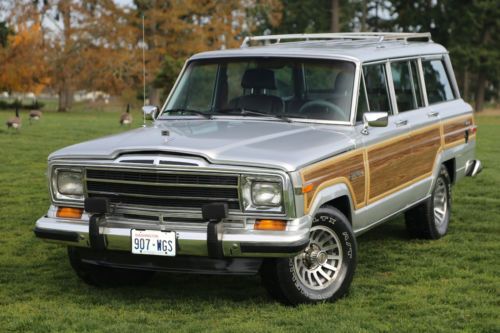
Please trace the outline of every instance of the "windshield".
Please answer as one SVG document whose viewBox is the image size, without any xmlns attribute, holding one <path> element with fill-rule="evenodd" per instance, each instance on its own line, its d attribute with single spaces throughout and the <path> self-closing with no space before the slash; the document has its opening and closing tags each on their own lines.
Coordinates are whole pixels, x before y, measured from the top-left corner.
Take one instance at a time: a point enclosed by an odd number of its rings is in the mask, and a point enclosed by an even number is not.
<svg viewBox="0 0 500 333">
<path fill-rule="evenodd" d="M 215 59 L 190 62 L 163 112 L 163 118 L 167 115 L 195 115 L 201 112 L 208 115 L 243 115 L 300 118 L 349 122 L 354 81 L 355 65 L 348 61 L 279 58 L 233 58 L 231 59 Z"/>
</svg>

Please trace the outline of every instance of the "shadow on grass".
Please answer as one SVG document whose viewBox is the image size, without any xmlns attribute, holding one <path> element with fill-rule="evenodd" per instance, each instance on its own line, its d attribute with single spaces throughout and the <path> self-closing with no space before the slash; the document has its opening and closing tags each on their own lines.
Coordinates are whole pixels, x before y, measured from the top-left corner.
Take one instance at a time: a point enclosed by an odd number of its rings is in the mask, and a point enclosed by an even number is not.
<svg viewBox="0 0 500 333">
<path fill-rule="evenodd" d="M 249 307 L 256 303 L 270 303 L 274 302 L 267 294 L 261 283 L 259 275 L 212 275 L 169 273 L 157 272 L 151 280 L 143 285 L 112 287 L 97 287 L 88 285 L 78 278 L 70 266 L 64 252 L 57 250 L 48 253 L 44 260 L 23 270 L 18 267 L 11 267 L 12 284 L 23 286 L 30 285 L 33 276 L 37 276 L 36 297 L 55 300 L 74 299 L 78 303 L 86 299 L 95 304 L 105 303 L 110 300 L 121 305 L 165 303 L 170 304 L 198 304 L 212 305 L 229 303 L 236 306 Z M 34 289 L 20 291 L 24 293 L 34 293 Z M 25 272 L 32 271 L 27 274 L 19 274 L 20 270 Z"/>
</svg>

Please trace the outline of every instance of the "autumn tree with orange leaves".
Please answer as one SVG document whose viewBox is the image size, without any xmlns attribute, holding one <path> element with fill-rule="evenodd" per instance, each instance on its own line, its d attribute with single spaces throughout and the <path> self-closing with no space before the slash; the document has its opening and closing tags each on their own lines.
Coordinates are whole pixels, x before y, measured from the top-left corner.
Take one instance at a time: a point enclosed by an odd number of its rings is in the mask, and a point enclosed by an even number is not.
<svg viewBox="0 0 500 333">
<path fill-rule="evenodd" d="M 121 7 L 111 0 L 20 0 L 13 3 L 8 1 L 6 8 L 9 28 L 14 32 L 6 48 L 0 48 L 0 63 L 3 68 L 0 74 L 0 87 L 12 91 L 31 91 L 38 93 L 45 88 L 50 89 L 59 95 L 59 111 L 65 111 L 71 108 L 73 93 L 78 90 L 101 90 L 114 95 L 123 95 L 127 92 L 141 90 L 142 80 L 142 47 L 146 53 L 147 83 L 149 103 L 158 104 L 162 93 L 168 92 L 184 60 L 198 51 L 238 47 L 243 37 L 256 29 L 260 22 L 256 12 L 263 14 L 267 24 L 278 24 L 281 18 L 282 8 L 280 0 L 235 0 L 219 1 L 197 0 L 135 0 L 132 7 Z M 145 42 L 142 42 L 142 16 L 145 20 Z"/>
<path fill-rule="evenodd" d="M 158 104 L 161 91 L 170 88 L 175 78 L 174 75 L 164 75 L 168 72 L 172 74 L 172 67 L 180 69 L 179 63 L 195 53 L 208 50 L 238 47 L 241 43 L 243 36 L 252 32 L 259 23 L 253 12 L 247 10 L 252 9 L 265 13 L 268 23 L 275 25 L 280 23 L 282 10 L 281 1 L 277 0 L 262 1 L 258 0 L 234 0 L 220 1 L 198 0 L 172 0 L 168 1 L 154 0 L 135 0 L 134 4 L 136 8 L 132 25 L 141 30 L 142 18 L 144 14 L 145 22 L 146 65 L 147 71 L 148 95 L 150 104 Z"/>
<path fill-rule="evenodd" d="M 51 82 L 45 61 L 45 56 L 40 21 L 34 21 L 28 24 L 24 22 L 17 25 L 15 34 L 11 34 L 7 38 L 5 47 L 0 46 L 0 90 L 22 92 L 33 92 L 37 94 L 41 92 Z"/>
</svg>

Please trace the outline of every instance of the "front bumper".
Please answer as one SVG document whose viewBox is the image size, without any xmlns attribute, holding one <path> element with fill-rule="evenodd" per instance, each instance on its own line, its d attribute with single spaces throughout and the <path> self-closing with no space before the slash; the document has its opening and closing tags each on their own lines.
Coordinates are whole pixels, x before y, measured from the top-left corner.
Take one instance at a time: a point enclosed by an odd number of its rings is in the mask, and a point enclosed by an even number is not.
<svg viewBox="0 0 500 333">
<path fill-rule="evenodd" d="M 222 228 L 217 236 L 224 257 L 291 257 L 302 251 L 309 244 L 309 231 L 312 222 L 310 216 L 305 216 L 288 222 L 289 228 L 284 231 L 264 231 L 241 228 L 233 228 L 222 223 Z M 189 226 L 184 226 L 180 223 L 169 225 L 155 225 L 139 226 L 121 225 L 104 221 L 99 228 L 99 233 L 106 238 L 107 250 L 126 251 L 131 252 L 131 229 L 145 229 L 175 231 L 177 235 L 177 254 L 188 256 L 209 256 L 207 237 L 207 224 L 202 224 L 195 227 Z M 42 217 L 37 221 L 34 231 L 36 236 L 47 241 L 59 243 L 71 246 L 90 248 L 88 221 L 80 220 L 75 220 L 47 217 Z"/>
</svg>

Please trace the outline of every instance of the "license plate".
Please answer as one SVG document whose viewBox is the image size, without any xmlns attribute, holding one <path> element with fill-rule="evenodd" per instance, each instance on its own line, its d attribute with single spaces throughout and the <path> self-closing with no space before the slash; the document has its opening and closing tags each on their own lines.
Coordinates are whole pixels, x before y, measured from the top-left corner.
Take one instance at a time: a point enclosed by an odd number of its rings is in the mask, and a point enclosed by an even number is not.
<svg viewBox="0 0 500 333">
<path fill-rule="evenodd" d="M 140 230 L 132 229 L 131 233 L 132 249 L 132 253 L 137 254 L 151 255 L 168 256 L 176 256 L 176 232 L 170 232 L 151 230 Z"/>
</svg>

